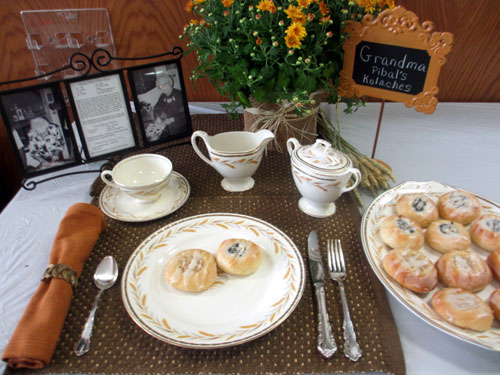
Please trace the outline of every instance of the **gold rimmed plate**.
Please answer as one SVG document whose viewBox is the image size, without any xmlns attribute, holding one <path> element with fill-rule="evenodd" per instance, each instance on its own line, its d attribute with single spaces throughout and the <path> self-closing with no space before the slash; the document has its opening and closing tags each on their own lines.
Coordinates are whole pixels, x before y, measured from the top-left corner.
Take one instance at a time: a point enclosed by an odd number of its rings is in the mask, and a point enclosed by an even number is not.
<svg viewBox="0 0 500 375">
<path fill-rule="evenodd" d="M 456 338 L 486 349 L 500 352 L 500 323 L 495 320 L 491 329 L 485 332 L 477 332 L 456 326 L 444 320 L 434 311 L 430 302 L 434 292 L 445 287 L 441 283 L 432 291 L 426 294 L 415 293 L 401 286 L 384 271 L 382 264 L 382 259 L 391 249 L 382 242 L 379 233 L 380 224 L 387 217 L 396 214 L 395 207 L 397 202 L 403 195 L 413 193 L 421 193 L 425 194 L 436 202 L 441 195 L 449 191 L 455 190 L 458 188 L 434 181 L 417 182 L 408 181 L 386 191 L 375 199 L 364 214 L 361 229 L 361 234 L 364 250 L 370 264 L 375 273 L 385 287 L 396 299 L 417 316 L 432 326 Z M 500 205 L 476 194 L 472 193 L 478 198 L 482 205 L 482 213 L 492 213 L 500 215 Z M 475 294 L 487 302 L 493 290 L 500 288 L 500 283 L 493 279 L 491 283 L 482 290 Z M 420 251 L 435 263 L 441 254 L 425 244 Z M 485 260 L 489 253 L 472 244 L 470 248 Z"/>
<path fill-rule="evenodd" d="M 195 348 L 218 348 L 232 346 L 251 341 L 269 332 L 284 322 L 296 307 L 303 293 L 305 278 L 303 261 L 299 251 L 289 237 L 277 228 L 262 220 L 244 215 L 228 213 L 215 213 L 195 216 L 180 220 L 161 228 L 146 239 L 131 255 L 123 273 L 121 289 L 124 306 L 132 319 L 139 327 L 157 339 L 182 347 Z M 227 238 L 241 238 L 256 242 L 263 250 L 262 264 L 255 273 L 247 276 L 235 276 L 219 273 L 216 283 L 206 291 L 198 293 L 188 293 L 174 289 L 163 279 L 164 269 L 170 257 L 180 251 L 193 248 L 200 248 L 215 254 L 220 243 Z"/>
</svg>

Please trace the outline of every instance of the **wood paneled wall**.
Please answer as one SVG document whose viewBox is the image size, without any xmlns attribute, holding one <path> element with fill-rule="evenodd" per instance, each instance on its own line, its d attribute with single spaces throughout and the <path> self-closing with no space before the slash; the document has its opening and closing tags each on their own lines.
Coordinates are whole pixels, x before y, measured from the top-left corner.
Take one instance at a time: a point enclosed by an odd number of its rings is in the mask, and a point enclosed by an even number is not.
<svg viewBox="0 0 500 375">
<path fill-rule="evenodd" d="M 25 43 L 25 31 L 20 15 L 20 10 L 57 9 L 106 8 L 109 12 L 117 55 L 131 57 L 151 55 L 169 50 L 175 45 L 186 46 L 178 38 L 189 18 L 183 8 L 187 0 L 66 0 L 25 0 L 7 1 L 0 1 L 0 81 L 13 80 L 34 75 L 33 58 Z M 499 77 L 500 55 L 500 41 L 499 0 L 397 0 L 397 4 L 415 12 L 422 21 L 432 20 L 436 31 L 447 31 L 453 33 L 455 37 L 453 50 L 448 56 L 448 63 L 443 66 L 439 81 L 440 92 L 438 96 L 440 101 L 485 102 L 500 102 L 500 81 Z M 0 170 L 2 174 L 2 187 L 0 191 L 2 201 L 7 200 L 16 192 L 20 185 L 21 176 L 4 127 L 0 125 Z M 183 58 L 184 77 L 189 101 L 220 101 L 224 99 L 206 82 L 197 82 L 195 86 L 188 79 L 190 71 L 196 64 L 193 54 Z M 0 89 L 13 88 L 4 86 Z"/>
</svg>

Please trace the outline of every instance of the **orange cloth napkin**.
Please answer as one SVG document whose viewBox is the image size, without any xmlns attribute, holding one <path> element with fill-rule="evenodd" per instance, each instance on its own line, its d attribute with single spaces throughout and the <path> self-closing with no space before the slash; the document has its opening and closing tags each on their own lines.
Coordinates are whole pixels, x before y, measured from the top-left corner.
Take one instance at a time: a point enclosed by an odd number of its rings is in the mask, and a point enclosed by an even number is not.
<svg viewBox="0 0 500 375">
<path fill-rule="evenodd" d="M 63 279 L 51 278 L 40 283 L 39 287 L 31 299 L 8 344 L 2 356 L 2 360 L 7 362 L 11 368 L 28 368 L 35 369 L 44 367 L 50 362 L 70 306 L 73 290 L 71 285 Z M 49 259 L 49 264 L 62 264 L 72 267 L 79 277 L 84 266 L 100 234 L 106 227 L 105 216 L 98 208 L 86 203 L 77 203 L 70 207 L 61 222 L 54 241 Z"/>
</svg>

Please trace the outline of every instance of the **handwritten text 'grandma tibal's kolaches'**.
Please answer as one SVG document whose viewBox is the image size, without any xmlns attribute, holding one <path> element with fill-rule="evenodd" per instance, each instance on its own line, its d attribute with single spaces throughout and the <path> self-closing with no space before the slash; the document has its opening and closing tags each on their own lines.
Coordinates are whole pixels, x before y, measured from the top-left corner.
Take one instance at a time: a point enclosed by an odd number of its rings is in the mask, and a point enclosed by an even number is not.
<svg viewBox="0 0 500 375">
<path fill-rule="evenodd" d="M 357 77 L 358 84 L 369 85 L 367 86 L 378 87 L 409 93 L 415 90 L 411 82 L 406 82 L 411 71 L 422 73 L 424 78 L 428 67 L 428 61 L 423 62 L 411 60 L 407 53 L 396 57 L 389 57 L 373 53 L 369 44 L 360 46 L 358 56 L 362 62 L 370 65 L 369 70 L 363 72 L 361 77 Z M 359 82 L 359 78 L 362 80 Z"/>
</svg>

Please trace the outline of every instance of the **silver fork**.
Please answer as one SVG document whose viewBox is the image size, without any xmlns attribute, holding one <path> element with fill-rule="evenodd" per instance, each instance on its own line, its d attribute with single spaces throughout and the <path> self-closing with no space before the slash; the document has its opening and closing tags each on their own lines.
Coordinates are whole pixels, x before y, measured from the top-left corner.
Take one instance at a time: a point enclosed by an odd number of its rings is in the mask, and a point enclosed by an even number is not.
<svg viewBox="0 0 500 375">
<path fill-rule="evenodd" d="M 362 352 L 358 343 L 357 342 L 353 324 L 351 320 L 347 303 L 343 281 L 346 277 L 346 268 L 341 243 L 339 239 L 335 240 L 328 240 L 327 247 L 328 263 L 329 273 L 331 278 L 338 283 L 342 301 L 344 320 L 343 324 L 344 334 L 344 355 L 352 361 L 356 361 L 361 357 Z"/>
</svg>

